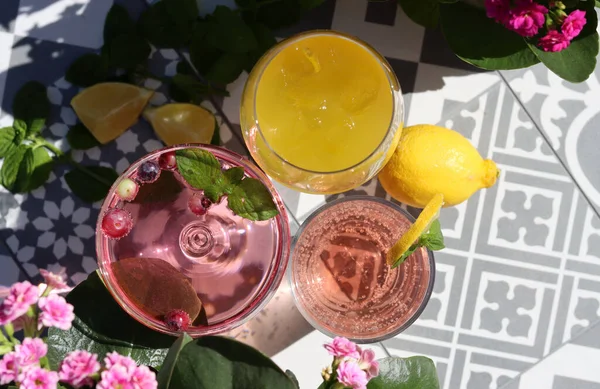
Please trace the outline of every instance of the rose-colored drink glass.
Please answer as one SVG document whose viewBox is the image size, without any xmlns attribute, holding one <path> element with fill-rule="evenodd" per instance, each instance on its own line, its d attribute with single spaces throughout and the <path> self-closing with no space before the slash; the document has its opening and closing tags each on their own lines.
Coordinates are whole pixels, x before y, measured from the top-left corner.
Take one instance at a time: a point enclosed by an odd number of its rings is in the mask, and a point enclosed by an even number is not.
<svg viewBox="0 0 600 389">
<path fill-rule="evenodd" d="M 297 306 L 305 318 L 318 330 L 330 336 L 342 336 L 359 343 L 369 343 L 384 340 L 394 336 L 406 329 L 418 318 L 427 304 L 433 288 L 435 269 L 433 254 L 425 248 L 418 249 L 402 264 L 393 270 L 386 262 L 386 252 L 414 222 L 414 218 L 395 204 L 379 198 L 363 196 L 352 196 L 336 200 L 318 209 L 305 221 L 294 240 L 292 258 L 288 273 Z"/>
<path fill-rule="evenodd" d="M 202 307 L 198 316 L 186 330 L 192 337 L 226 332 L 246 322 L 264 306 L 272 296 L 282 280 L 289 256 L 290 236 L 288 221 L 284 205 L 269 179 L 245 157 L 219 147 L 204 145 L 182 145 L 155 151 L 135 162 L 116 181 L 103 203 L 97 226 L 96 241 L 100 276 L 110 292 L 122 308 L 142 324 L 160 332 L 177 335 L 178 331 L 165 322 L 170 306 L 175 310 L 190 306 L 195 307 L 199 298 Z M 194 196 L 202 196 L 203 192 L 190 186 L 176 168 L 164 168 L 160 157 L 188 147 L 208 151 L 218 159 L 222 169 L 242 166 L 245 176 L 261 181 L 271 194 L 279 215 L 264 221 L 252 221 L 236 215 L 227 207 L 227 196 L 214 204 L 208 204 L 202 215 L 194 207 Z M 155 182 L 141 183 L 133 201 L 125 201 L 117 192 L 120 183 L 127 178 L 139 182 L 139 167 L 148 161 L 162 167 Z M 131 216 L 133 226 L 128 234 L 115 240 L 107 235 L 103 217 L 114 208 L 126 210 Z"/>
</svg>

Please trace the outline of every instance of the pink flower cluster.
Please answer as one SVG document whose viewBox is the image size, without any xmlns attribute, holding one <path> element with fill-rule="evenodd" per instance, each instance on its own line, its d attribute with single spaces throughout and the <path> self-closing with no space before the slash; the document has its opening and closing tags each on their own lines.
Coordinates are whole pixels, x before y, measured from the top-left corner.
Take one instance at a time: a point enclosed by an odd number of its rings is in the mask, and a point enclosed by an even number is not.
<svg viewBox="0 0 600 389">
<path fill-rule="evenodd" d="M 95 388 L 100 389 L 156 389 L 158 384 L 154 373 L 146 366 L 136 366 L 135 361 L 128 357 L 122 356 L 115 352 L 106 355 L 105 361 L 106 370 L 101 373 L 101 379 Z"/>
<path fill-rule="evenodd" d="M 40 360 L 47 354 L 47 346 L 40 338 L 25 338 L 22 344 L 17 345 L 14 351 L 5 354 L 0 363 L 0 385 L 5 385 L 14 382 L 20 383 L 20 388 L 27 389 L 56 389 L 58 381 L 58 374 L 40 367 Z"/>
<path fill-rule="evenodd" d="M 586 22 L 586 12 L 581 10 L 574 10 L 568 16 L 556 5 L 560 2 L 550 1 L 550 9 L 532 0 L 516 0 L 512 6 L 513 0 L 485 0 L 487 16 L 497 21 L 510 30 L 515 32 L 524 37 L 530 38 L 535 36 L 548 25 L 547 33 L 538 39 L 538 47 L 547 52 L 557 52 L 563 50 L 569 46 L 571 41 L 580 34 Z"/>
<path fill-rule="evenodd" d="M 367 382 L 379 374 L 379 364 L 375 359 L 375 355 L 374 351 L 369 349 L 363 350 L 354 343 L 347 339 L 342 337 L 335 337 L 332 343 L 324 345 L 325 349 L 334 357 L 333 367 L 337 366 L 336 371 L 337 381 L 344 385 L 353 389 L 366 389 Z"/>
</svg>

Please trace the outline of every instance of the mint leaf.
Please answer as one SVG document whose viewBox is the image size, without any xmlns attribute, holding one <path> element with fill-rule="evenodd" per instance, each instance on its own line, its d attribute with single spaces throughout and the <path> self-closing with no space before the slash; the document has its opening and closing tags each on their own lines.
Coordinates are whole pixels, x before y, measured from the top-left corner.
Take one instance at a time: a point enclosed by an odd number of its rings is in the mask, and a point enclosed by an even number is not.
<svg viewBox="0 0 600 389">
<path fill-rule="evenodd" d="M 0 158 L 4 158 L 18 145 L 15 141 L 16 134 L 13 127 L 5 127 L 0 129 Z"/>
<path fill-rule="evenodd" d="M 172 20 L 165 0 L 155 3 L 142 13 L 138 21 L 138 29 L 149 42 L 158 47 L 165 48 L 179 48 L 188 42 L 190 37 L 181 33 L 177 25 L 177 21 Z"/>
<path fill-rule="evenodd" d="M 206 190 L 210 188 L 212 194 L 207 196 L 212 202 L 217 201 L 220 196 L 223 192 L 225 181 L 224 175 L 221 170 L 221 166 L 219 162 L 213 154 L 204 150 L 190 148 L 176 151 L 176 157 L 178 169 L 183 178 L 193 187 L 197 189 Z"/>
<path fill-rule="evenodd" d="M 72 84 L 83 87 L 87 87 L 105 81 L 109 75 L 109 71 L 107 61 L 99 55 L 88 53 L 90 54 L 85 54 L 75 60 L 69 67 L 66 72 L 65 79 Z"/>
<path fill-rule="evenodd" d="M 420 247 L 422 247 L 417 244 L 412 244 L 406 252 L 401 255 L 391 267 L 391 268 L 395 268 L 402 264 L 404 261 Z"/>
<path fill-rule="evenodd" d="M 253 221 L 266 220 L 278 215 L 278 211 L 270 192 L 259 180 L 246 177 L 235 187 L 233 191 L 228 197 L 228 207 L 237 215 Z"/>
<path fill-rule="evenodd" d="M 222 197 L 224 193 L 223 188 L 219 187 L 221 186 L 210 186 L 206 187 L 203 191 L 205 196 L 213 202 L 218 202 L 221 197 Z"/>
<path fill-rule="evenodd" d="M 82 150 L 86 150 L 96 146 L 99 146 L 100 144 L 87 128 L 81 123 L 77 123 L 77 124 L 70 128 L 69 132 L 67 133 L 66 137 L 72 149 Z"/>
<path fill-rule="evenodd" d="M 19 143 L 23 140 L 26 134 L 27 130 L 27 123 L 23 120 L 19 119 L 15 119 L 13 123 L 13 128 L 15 131 L 16 136 L 19 141 Z"/>
<path fill-rule="evenodd" d="M 199 12 L 196 0 L 162 0 L 166 5 L 166 9 L 172 21 L 174 22 L 174 26 L 179 36 L 184 37 L 185 41 L 188 41 L 194 29 L 194 25 L 198 17 Z"/>
<path fill-rule="evenodd" d="M 180 96 L 186 101 L 196 104 L 200 104 L 205 98 L 211 94 L 212 88 L 206 84 L 199 81 L 193 76 L 185 74 L 175 74 L 172 79 L 172 83 L 181 94 Z"/>
<path fill-rule="evenodd" d="M 72 192 L 82 200 L 86 202 L 92 203 L 103 199 L 108 193 L 110 186 L 92 177 L 87 173 L 79 169 L 75 169 L 65 174 L 65 180 Z M 117 172 L 112 168 L 100 166 L 83 166 L 86 170 L 103 179 L 111 183 L 113 183 L 119 176 Z"/>
<path fill-rule="evenodd" d="M 26 152 L 23 161 L 24 166 L 22 170 L 26 177 L 22 178 L 26 180 L 26 182 L 22 188 L 20 188 L 22 192 L 29 192 L 45 184 L 48 179 L 53 167 L 53 160 L 44 147 L 37 147 L 35 148 L 29 148 Z"/>
<path fill-rule="evenodd" d="M 108 56 L 110 65 L 127 69 L 131 69 L 138 65 L 144 63 L 147 59 L 152 49 L 145 39 L 135 34 L 124 34 L 116 37 L 111 40 L 107 47 Z"/>
<path fill-rule="evenodd" d="M 27 151 L 31 149 L 31 147 L 27 145 L 21 144 L 12 150 L 6 157 L 0 171 L 0 179 L 3 186 L 12 193 L 20 193 L 27 185 L 28 178 L 32 171 L 28 171 L 30 165 L 26 163 L 23 163 Z"/>
<path fill-rule="evenodd" d="M 249 52 L 248 57 L 248 61 L 246 65 L 246 71 L 250 72 L 256 63 L 262 56 L 264 53 L 277 43 L 277 42 L 273 33 L 269 28 L 262 24 L 256 23 L 250 26 L 253 32 L 257 42 L 256 48 Z"/>
<path fill-rule="evenodd" d="M 236 80 L 241 74 L 245 68 L 248 60 L 247 54 L 231 53 L 226 53 L 219 57 L 209 70 L 205 74 L 206 79 L 209 81 L 221 84 L 228 84 Z"/>
<path fill-rule="evenodd" d="M 228 53 L 236 53 L 240 54 L 249 52 L 253 50 L 257 47 L 257 42 L 252 30 L 244 21 L 238 13 L 225 6 L 217 6 L 212 15 L 213 16 L 208 23 L 208 29 L 206 33 L 207 41 L 214 47 Z"/>
<path fill-rule="evenodd" d="M 103 34 L 104 44 L 111 42 L 116 37 L 125 34 L 134 34 L 136 31 L 135 24 L 128 12 L 123 6 L 117 4 L 113 4 L 106 16 L 104 26 Z"/>
<path fill-rule="evenodd" d="M 211 68 L 223 53 L 223 52 L 210 44 L 207 39 L 206 34 L 208 30 L 208 22 L 200 21 L 197 25 L 195 30 L 192 36 L 189 48 L 190 60 L 199 73 L 206 74 Z M 181 70 L 188 70 L 186 69 L 179 69 L 180 62 L 177 68 L 179 73 L 185 73 Z M 188 74 L 194 74 L 190 67 Z"/>
<path fill-rule="evenodd" d="M 220 127 L 215 116 L 215 127 L 212 139 L 211 140 L 211 145 L 213 145 L 220 146 L 221 142 L 220 133 Z"/>
<path fill-rule="evenodd" d="M 228 194 L 231 194 L 235 186 L 239 185 L 244 177 L 244 171 L 243 167 L 232 167 L 224 172 L 224 176 L 227 183 L 227 186 L 224 191 Z"/>
<path fill-rule="evenodd" d="M 50 104 L 47 95 L 46 87 L 37 81 L 30 81 L 22 86 L 15 96 L 12 107 L 14 120 L 23 120 L 26 124 L 27 128 L 26 137 L 34 135 L 40 132 L 44 126 L 47 119 L 50 113 Z"/>
</svg>

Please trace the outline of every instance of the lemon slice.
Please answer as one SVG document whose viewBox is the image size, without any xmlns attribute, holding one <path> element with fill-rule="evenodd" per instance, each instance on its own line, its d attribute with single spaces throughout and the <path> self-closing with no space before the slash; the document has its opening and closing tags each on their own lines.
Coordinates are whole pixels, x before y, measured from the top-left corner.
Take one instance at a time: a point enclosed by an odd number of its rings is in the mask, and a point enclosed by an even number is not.
<svg viewBox="0 0 600 389">
<path fill-rule="evenodd" d="M 444 196 L 441 194 L 436 194 L 427 204 L 415 222 L 408 230 L 388 252 L 387 257 L 387 263 L 391 266 L 395 265 L 396 261 L 406 252 L 410 249 L 413 244 L 421 237 L 421 235 L 428 231 L 432 223 L 438 218 L 440 210 L 444 204 Z"/>
<path fill-rule="evenodd" d="M 97 84 L 82 91 L 71 100 L 71 104 L 78 117 L 100 143 L 105 144 L 117 138 L 135 123 L 154 92 L 149 90 L 125 83 L 110 82 Z"/>
<path fill-rule="evenodd" d="M 165 105 L 155 108 L 148 108 L 144 111 L 143 116 L 146 120 L 150 122 L 158 137 L 168 146 L 187 143 L 201 143 L 208 144 L 211 142 L 215 129 L 215 117 L 211 112 L 199 106 L 185 103 L 174 103 Z"/>
</svg>

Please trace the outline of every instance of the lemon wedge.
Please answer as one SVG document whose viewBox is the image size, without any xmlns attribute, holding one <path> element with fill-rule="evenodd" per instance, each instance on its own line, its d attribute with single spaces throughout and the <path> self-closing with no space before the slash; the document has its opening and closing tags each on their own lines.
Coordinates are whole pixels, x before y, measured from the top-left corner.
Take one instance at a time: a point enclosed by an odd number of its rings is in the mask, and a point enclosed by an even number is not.
<svg viewBox="0 0 600 389">
<path fill-rule="evenodd" d="M 215 117 L 211 112 L 199 106 L 186 103 L 173 103 L 154 108 L 148 108 L 144 111 L 143 116 L 152 126 L 158 137 L 168 146 L 189 143 L 199 143 L 210 144 L 215 130 Z"/>
<path fill-rule="evenodd" d="M 440 211 L 444 204 L 444 196 L 441 194 L 436 194 L 427 204 L 417 219 L 408 230 L 387 253 L 386 260 L 389 265 L 395 267 L 402 258 L 412 247 L 421 237 L 425 233 L 429 230 L 432 224 L 439 216 Z M 424 246 L 426 242 L 422 242 Z"/>
<path fill-rule="evenodd" d="M 135 123 L 154 92 L 149 90 L 125 83 L 108 82 L 97 84 L 83 90 L 71 100 L 71 105 L 81 122 L 89 129 L 92 134 L 101 144 L 105 144 L 117 138 Z"/>
</svg>

